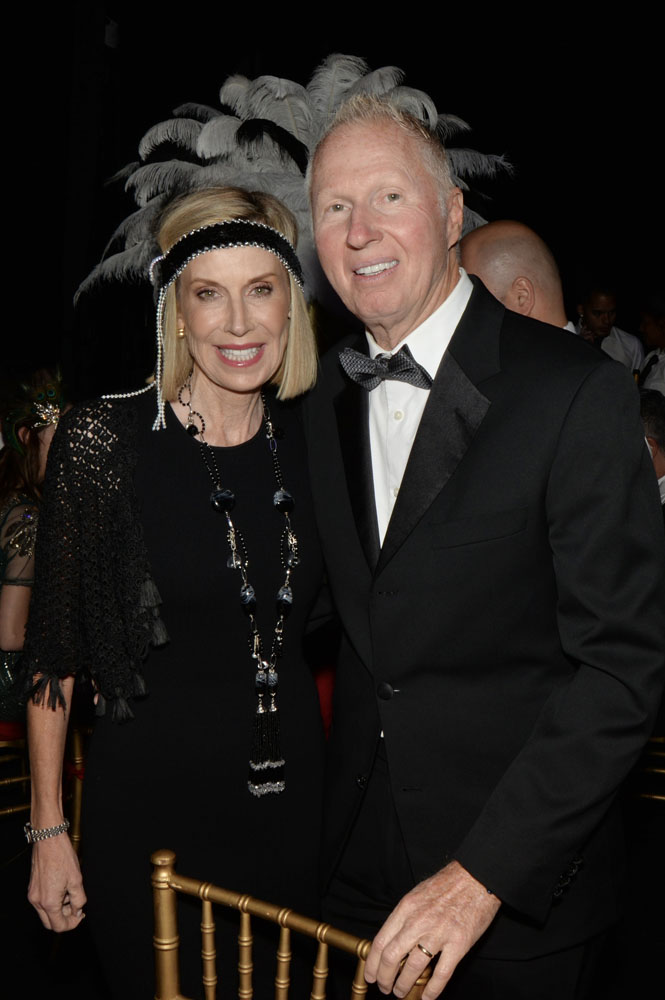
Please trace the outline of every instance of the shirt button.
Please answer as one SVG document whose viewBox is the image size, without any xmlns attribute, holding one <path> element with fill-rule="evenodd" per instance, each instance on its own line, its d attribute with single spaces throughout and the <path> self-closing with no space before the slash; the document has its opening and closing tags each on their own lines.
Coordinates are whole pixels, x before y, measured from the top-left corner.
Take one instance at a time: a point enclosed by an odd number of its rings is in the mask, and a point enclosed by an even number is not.
<svg viewBox="0 0 665 1000">
<path fill-rule="evenodd" d="M 403 411 L 399 410 L 395 410 L 393 415 L 395 420 L 399 421 L 403 419 L 404 415 Z"/>
<path fill-rule="evenodd" d="M 399 491 L 399 487 L 394 487 L 392 490 L 392 494 L 395 499 L 398 495 Z"/>
</svg>

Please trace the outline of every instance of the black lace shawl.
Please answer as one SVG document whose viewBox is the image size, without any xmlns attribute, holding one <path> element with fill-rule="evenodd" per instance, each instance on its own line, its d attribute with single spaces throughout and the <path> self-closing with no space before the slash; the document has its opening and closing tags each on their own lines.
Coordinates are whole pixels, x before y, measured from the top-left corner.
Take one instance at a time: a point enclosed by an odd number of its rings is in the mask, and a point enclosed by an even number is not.
<svg viewBox="0 0 665 1000">
<path fill-rule="evenodd" d="M 47 698 L 50 708 L 63 703 L 59 679 L 82 671 L 91 678 L 99 695 L 98 713 L 109 703 L 114 722 L 134 717 L 128 700 L 147 691 L 140 670 L 150 644 L 159 645 L 168 639 L 158 611 L 159 596 L 151 578 L 132 477 L 136 461 L 136 403 L 131 400 L 100 400 L 73 410 L 64 416 L 51 445 L 36 549 L 35 580 L 23 659 L 27 687 L 38 704 Z"/>
</svg>

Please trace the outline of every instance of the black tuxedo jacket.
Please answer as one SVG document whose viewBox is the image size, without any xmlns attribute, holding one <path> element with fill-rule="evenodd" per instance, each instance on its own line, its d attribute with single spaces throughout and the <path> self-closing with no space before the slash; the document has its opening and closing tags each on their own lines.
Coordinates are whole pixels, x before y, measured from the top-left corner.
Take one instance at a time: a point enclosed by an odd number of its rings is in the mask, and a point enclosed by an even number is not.
<svg viewBox="0 0 665 1000">
<path fill-rule="evenodd" d="M 507 312 L 475 278 L 474 292 L 441 363 L 418 431 L 383 545 L 379 550 L 370 462 L 367 392 L 344 377 L 334 351 L 324 359 L 320 381 L 305 407 L 312 486 L 332 594 L 345 634 L 337 672 L 331 740 L 327 859 L 332 870 L 356 812 L 381 729 L 384 733 L 395 805 L 416 882 L 455 858 L 505 902 L 479 949 L 496 957 L 528 957 L 585 940 L 613 919 L 620 852 L 611 801 L 652 727 L 665 665 L 665 540 L 655 481 L 643 437 L 636 390 L 625 370 L 570 334 Z"/>
</svg>

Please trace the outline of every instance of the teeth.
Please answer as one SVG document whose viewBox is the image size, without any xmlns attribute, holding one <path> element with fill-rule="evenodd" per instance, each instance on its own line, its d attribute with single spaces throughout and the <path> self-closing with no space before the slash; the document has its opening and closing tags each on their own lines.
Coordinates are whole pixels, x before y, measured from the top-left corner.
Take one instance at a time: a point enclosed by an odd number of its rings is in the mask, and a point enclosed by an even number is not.
<svg viewBox="0 0 665 1000">
<path fill-rule="evenodd" d="M 356 269 L 355 268 L 355 273 L 359 275 L 373 275 L 392 268 L 396 266 L 397 260 L 386 262 L 384 262 Z"/>
<path fill-rule="evenodd" d="M 257 356 L 261 351 L 261 347 L 254 347 L 252 348 L 218 348 L 219 352 L 225 357 L 230 360 L 237 361 L 243 361 L 250 360 Z"/>
</svg>

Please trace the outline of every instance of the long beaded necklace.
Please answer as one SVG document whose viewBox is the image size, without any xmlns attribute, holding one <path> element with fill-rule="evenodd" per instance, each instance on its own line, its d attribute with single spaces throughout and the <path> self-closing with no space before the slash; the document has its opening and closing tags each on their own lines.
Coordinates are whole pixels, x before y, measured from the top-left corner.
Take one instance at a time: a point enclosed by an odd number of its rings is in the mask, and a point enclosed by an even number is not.
<svg viewBox="0 0 665 1000">
<path fill-rule="evenodd" d="M 286 575 L 276 597 L 276 617 L 269 656 L 264 656 L 262 640 L 255 615 L 257 600 L 255 590 L 248 577 L 249 562 L 244 538 L 230 517 L 236 501 L 233 491 L 223 486 L 214 451 L 205 439 L 205 421 L 201 413 L 192 407 L 191 371 L 178 392 L 178 402 L 188 410 L 186 431 L 197 439 L 202 457 L 213 484 L 209 499 L 213 509 L 225 516 L 230 554 L 227 561 L 228 568 L 239 572 L 241 579 L 240 604 L 249 621 L 249 648 L 255 671 L 254 683 L 257 698 L 252 749 L 249 764 L 248 790 L 255 796 L 282 792 L 285 786 L 277 697 L 278 689 L 277 661 L 282 655 L 285 620 L 292 606 L 293 598 L 290 575 L 299 562 L 297 539 L 291 524 L 290 514 L 294 506 L 293 496 L 284 486 L 277 450 L 275 431 L 265 397 L 261 392 L 264 426 L 277 487 L 272 500 L 273 505 L 285 518 L 280 540 L 280 558 Z"/>
</svg>

